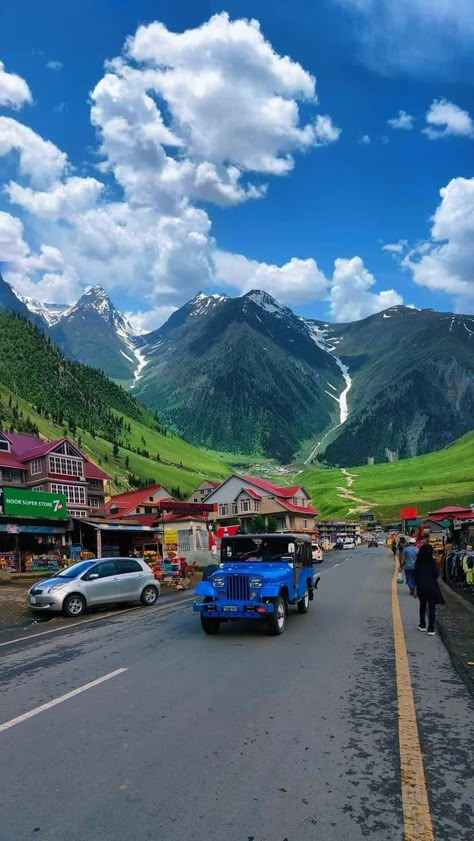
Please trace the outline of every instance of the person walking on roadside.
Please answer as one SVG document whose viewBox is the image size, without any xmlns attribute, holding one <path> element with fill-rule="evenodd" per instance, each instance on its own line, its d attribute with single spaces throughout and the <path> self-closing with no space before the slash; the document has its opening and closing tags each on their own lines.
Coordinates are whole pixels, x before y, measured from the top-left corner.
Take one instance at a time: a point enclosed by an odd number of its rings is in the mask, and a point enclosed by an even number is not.
<svg viewBox="0 0 474 841">
<path fill-rule="evenodd" d="M 402 569 L 402 557 L 403 551 L 406 545 L 406 541 L 405 537 L 401 536 L 398 542 L 397 549 L 399 564 L 400 569 Z"/>
<path fill-rule="evenodd" d="M 416 559 L 415 568 L 415 578 L 418 598 L 420 602 L 419 611 L 419 622 L 418 629 L 421 631 L 426 631 L 426 609 L 428 606 L 428 626 L 427 633 L 431 636 L 435 635 L 435 618 L 436 604 L 444 604 L 444 600 L 440 590 L 438 580 L 439 574 L 439 570 L 433 555 L 433 547 L 428 543 L 421 546 Z"/>
<path fill-rule="evenodd" d="M 415 568 L 418 552 L 415 538 L 410 538 L 408 544 L 402 551 L 401 569 L 405 572 L 406 583 L 409 589 L 410 595 L 414 596 L 416 587 L 415 572 Z"/>
<path fill-rule="evenodd" d="M 397 552 L 397 544 L 395 538 L 393 538 L 391 544 L 391 550 L 393 554 L 394 559 L 395 559 Z"/>
</svg>

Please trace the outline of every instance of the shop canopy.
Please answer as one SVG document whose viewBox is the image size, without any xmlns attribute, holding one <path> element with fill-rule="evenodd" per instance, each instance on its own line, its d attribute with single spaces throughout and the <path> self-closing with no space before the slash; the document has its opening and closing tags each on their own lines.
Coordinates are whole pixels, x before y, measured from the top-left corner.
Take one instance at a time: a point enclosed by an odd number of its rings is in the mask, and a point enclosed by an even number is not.
<svg viewBox="0 0 474 841">
<path fill-rule="evenodd" d="M 158 530 L 151 526 L 127 524 L 105 523 L 98 523 L 82 519 L 76 520 L 80 524 L 85 524 L 101 531 L 126 532 L 155 532 Z"/>
</svg>

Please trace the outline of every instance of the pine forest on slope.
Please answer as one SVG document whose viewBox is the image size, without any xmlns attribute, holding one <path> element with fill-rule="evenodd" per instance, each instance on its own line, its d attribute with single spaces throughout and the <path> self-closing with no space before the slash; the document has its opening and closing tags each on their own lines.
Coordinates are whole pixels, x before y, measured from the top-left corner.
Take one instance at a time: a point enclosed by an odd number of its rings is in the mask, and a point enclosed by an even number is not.
<svg viewBox="0 0 474 841">
<path fill-rule="evenodd" d="M 229 474 L 230 468 L 221 456 L 195 447 L 182 440 L 159 421 L 154 412 L 95 369 L 66 360 L 58 348 L 36 327 L 21 317 L 6 311 L 0 312 L 0 427 L 37 434 L 50 438 L 57 438 L 67 434 L 112 476 L 114 489 L 119 490 L 145 482 L 161 482 L 170 489 L 179 487 L 181 493 L 189 493 L 204 477 L 220 480 Z"/>
</svg>

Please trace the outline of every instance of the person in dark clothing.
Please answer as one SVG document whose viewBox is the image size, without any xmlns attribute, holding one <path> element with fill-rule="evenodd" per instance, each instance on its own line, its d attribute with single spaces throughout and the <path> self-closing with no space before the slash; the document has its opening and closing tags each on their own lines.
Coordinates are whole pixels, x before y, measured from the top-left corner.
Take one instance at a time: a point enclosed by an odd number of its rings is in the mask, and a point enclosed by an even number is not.
<svg viewBox="0 0 474 841">
<path fill-rule="evenodd" d="M 420 619 L 418 628 L 421 632 L 426 630 L 426 609 L 428 606 L 428 635 L 432 636 L 435 635 L 434 625 L 435 621 L 436 604 L 443 604 L 444 600 L 441 593 L 438 582 L 439 570 L 433 555 L 433 548 L 428 542 L 420 547 L 416 560 L 415 567 L 415 577 L 417 592 L 420 603 Z"/>
</svg>

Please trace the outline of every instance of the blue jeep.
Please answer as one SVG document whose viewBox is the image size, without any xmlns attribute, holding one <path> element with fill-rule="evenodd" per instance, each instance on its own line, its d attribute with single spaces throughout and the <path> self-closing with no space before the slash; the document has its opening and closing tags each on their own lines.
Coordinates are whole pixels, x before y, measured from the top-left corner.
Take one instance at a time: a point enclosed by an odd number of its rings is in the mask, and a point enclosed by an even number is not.
<svg viewBox="0 0 474 841">
<path fill-rule="evenodd" d="M 220 566 L 210 568 L 210 574 L 204 573 L 203 581 L 197 585 L 193 611 L 200 613 L 202 629 L 208 634 L 216 634 L 222 622 L 243 619 L 266 621 L 269 635 L 283 634 L 290 605 L 295 605 L 300 614 L 307 613 L 320 577 L 314 573 L 313 566 L 311 538 L 304 534 L 281 534 L 239 535 L 222 538 Z"/>
</svg>

